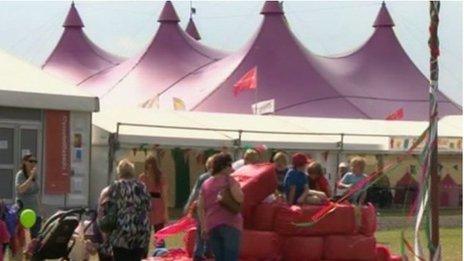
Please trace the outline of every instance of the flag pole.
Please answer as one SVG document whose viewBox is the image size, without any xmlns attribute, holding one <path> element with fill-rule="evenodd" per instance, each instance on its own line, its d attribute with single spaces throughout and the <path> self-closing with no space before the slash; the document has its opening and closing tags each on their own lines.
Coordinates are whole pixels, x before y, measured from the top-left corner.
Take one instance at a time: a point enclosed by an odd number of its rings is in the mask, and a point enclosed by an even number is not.
<svg viewBox="0 0 464 261">
<path fill-rule="evenodd" d="M 438 186 L 440 179 L 438 175 L 438 152 L 437 143 L 438 139 L 437 135 L 438 131 L 438 126 L 437 122 L 438 118 L 437 101 L 439 66 L 438 64 L 439 48 L 438 29 L 439 19 L 440 1 L 430 1 L 429 9 L 430 15 L 430 24 L 429 29 L 430 35 L 428 44 L 430 49 L 430 90 L 429 97 L 430 101 L 429 110 L 430 114 L 429 123 L 430 152 L 430 198 L 431 210 L 430 214 L 431 240 L 432 245 L 430 248 L 430 260 L 434 260 L 436 254 L 441 255 L 435 252 L 439 251 L 439 218 L 438 199 L 439 195 Z"/>
<path fill-rule="evenodd" d="M 192 19 L 193 15 L 192 10 L 192 5 L 193 7 L 192 3 L 192 0 L 188 1 L 190 2 L 190 17 L 188 18 Z"/>
</svg>

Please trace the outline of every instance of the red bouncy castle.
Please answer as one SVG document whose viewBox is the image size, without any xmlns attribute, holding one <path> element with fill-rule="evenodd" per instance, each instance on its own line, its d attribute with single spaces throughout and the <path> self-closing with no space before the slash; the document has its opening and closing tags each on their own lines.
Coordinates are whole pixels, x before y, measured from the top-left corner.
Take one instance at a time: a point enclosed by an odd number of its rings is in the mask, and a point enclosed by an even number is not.
<svg viewBox="0 0 464 261">
<path fill-rule="evenodd" d="M 308 227 L 296 227 L 294 223 L 307 222 L 323 206 L 289 206 L 281 202 L 261 203 L 277 189 L 277 180 L 273 164 L 261 164 L 259 165 L 248 165 L 241 168 L 231 175 L 240 183 L 245 196 L 243 212 L 244 222 L 240 255 L 240 260 L 264 260 L 268 261 L 277 260 L 368 260 L 374 261 L 395 260 L 402 260 L 396 256 L 392 256 L 387 248 L 376 244 L 375 233 L 377 224 L 375 208 L 371 204 L 360 207 L 355 207 L 351 205 L 338 205 L 334 211 L 312 226 Z M 191 229 L 184 237 L 185 244 L 189 257 L 193 253 L 195 230 Z"/>
</svg>

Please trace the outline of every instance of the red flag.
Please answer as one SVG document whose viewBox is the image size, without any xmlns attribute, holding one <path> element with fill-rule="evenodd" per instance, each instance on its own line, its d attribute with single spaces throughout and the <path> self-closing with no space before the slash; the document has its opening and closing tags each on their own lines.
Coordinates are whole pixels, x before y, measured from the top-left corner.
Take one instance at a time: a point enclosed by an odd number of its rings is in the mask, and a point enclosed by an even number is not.
<svg viewBox="0 0 464 261">
<path fill-rule="evenodd" d="M 256 89 L 257 87 L 257 68 L 255 65 L 255 67 L 248 71 L 238 82 L 234 84 L 234 96 L 237 96 L 239 92 L 243 90 L 247 90 Z"/>
<path fill-rule="evenodd" d="M 403 108 L 401 108 L 397 110 L 386 117 L 386 120 L 399 120 L 403 119 L 404 115 L 404 111 Z"/>
<path fill-rule="evenodd" d="M 165 227 L 154 234 L 155 240 L 154 239 L 155 242 L 159 240 L 161 240 L 169 236 L 182 232 L 186 231 L 196 226 L 196 221 L 192 218 L 189 216 L 184 216 L 175 223 Z"/>
</svg>

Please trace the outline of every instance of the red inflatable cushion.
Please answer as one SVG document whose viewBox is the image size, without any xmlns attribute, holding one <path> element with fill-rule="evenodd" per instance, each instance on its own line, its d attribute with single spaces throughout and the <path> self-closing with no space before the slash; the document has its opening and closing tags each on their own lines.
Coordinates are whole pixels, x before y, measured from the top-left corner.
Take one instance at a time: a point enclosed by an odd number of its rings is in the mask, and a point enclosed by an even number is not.
<svg viewBox="0 0 464 261">
<path fill-rule="evenodd" d="M 403 258 L 401 256 L 397 255 L 391 255 L 389 261 L 403 261 Z"/>
<path fill-rule="evenodd" d="M 390 259 L 391 254 L 389 249 L 386 246 L 378 244 L 377 243 L 376 248 L 377 261 L 389 261 Z"/>
<path fill-rule="evenodd" d="M 193 255 L 196 237 L 196 228 L 192 228 L 186 232 L 183 238 L 185 250 L 187 252 L 188 256 L 188 257 L 192 257 Z"/>
<path fill-rule="evenodd" d="M 254 210 L 252 218 L 253 220 L 252 222 L 254 231 L 255 230 L 266 231 L 273 231 L 274 229 L 274 221 L 277 209 L 282 204 L 274 203 L 264 203 L 257 205 Z"/>
<path fill-rule="evenodd" d="M 376 241 L 374 237 L 370 237 L 362 235 L 335 235 L 333 236 L 326 236 L 325 238 L 323 255 L 325 259 L 334 260 L 376 260 Z"/>
<path fill-rule="evenodd" d="M 361 211 L 361 225 L 359 228 L 359 232 L 367 236 L 373 236 L 377 228 L 377 215 L 375 207 L 370 203 L 368 205 L 362 206 Z"/>
<path fill-rule="evenodd" d="M 244 194 L 244 206 L 255 206 L 262 202 L 266 197 L 275 192 L 277 188 L 277 177 L 275 173 L 275 168 L 273 164 L 258 164 L 254 165 L 246 165 L 240 168 L 231 175 L 239 182 L 241 187 Z"/>
<path fill-rule="evenodd" d="M 253 230 L 253 215 L 255 207 L 253 206 L 248 205 L 244 205 L 242 210 L 243 224 L 244 229 L 248 229 Z"/>
<path fill-rule="evenodd" d="M 275 215 L 274 228 L 277 233 L 281 235 L 298 236 L 330 235 L 339 234 L 353 234 L 356 232 L 354 210 L 351 205 L 338 205 L 333 211 L 313 225 L 309 227 L 296 227 L 293 223 L 309 222 L 312 216 L 320 210 L 323 206 L 290 206 L 292 207 L 284 206 L 278 208 Z"/>
<path fill-rule="evenodd" d="M 280 249 L 281 249 L 280 240 L 279 236 L 274 232 L 261 231 L 247 230 L 242 231 L 242 237 L 240 253 L 240 259 L 248 259 L 271 260 L 279 260 L 281 256 Z"/>
<path fill-rule="evenodd" d="M 299 260 L 297 261 L 321 260 L 323 254 L 324 240 L 322 237 L 288 237 L 283 239 L 283 260 Z"/>
<path fill-rule="evenodd" d="M 253 259 L 270 261 L 275 260 L 279 260 L 281 256 L 280 249 L 281 248 L 279 236 L 274 232 L 257 231 L 249 230 L 243 230 L 241 239 L 240 260 L 244 259 L 249 260 Z M 183 239 L 184 243 L 185 249 L 189 257 L 193 257 L 193 253 L 195 244 L 196 229 L 194 228 L 186 232 Z"/>
</svg>

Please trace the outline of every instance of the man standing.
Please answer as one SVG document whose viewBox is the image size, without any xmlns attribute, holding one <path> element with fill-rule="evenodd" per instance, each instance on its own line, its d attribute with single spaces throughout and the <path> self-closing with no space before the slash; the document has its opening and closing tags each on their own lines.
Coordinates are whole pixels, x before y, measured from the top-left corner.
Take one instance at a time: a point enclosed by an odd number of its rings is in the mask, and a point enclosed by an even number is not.
<svg viewBox="0 0 464 261">
<path fill-rule="evenodd" d="M 212 163 L 215 155 L 210 156 L 207 160 L 205 164 L 206 172 L 200 175 L 195 184 L 192 190 L 188 200 L 184 208 L 184 214 L 186 214 L 190 211 L 192 211 L 192 216 L 196 219 L 197 223 L 196 232 L 196 238 L 194 252 L 194 261 L 199 260 L 204 260 L 205 256 L 211 256 L 211 251 L 208 245 L 206 240 L 201 237 L 201 231 L 202 231 L 198 216 L 196 209 L 197 200 L 203 183 L 209 178 L 211 177 Z"/>
</svg>

